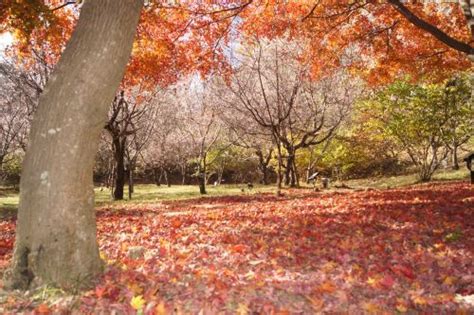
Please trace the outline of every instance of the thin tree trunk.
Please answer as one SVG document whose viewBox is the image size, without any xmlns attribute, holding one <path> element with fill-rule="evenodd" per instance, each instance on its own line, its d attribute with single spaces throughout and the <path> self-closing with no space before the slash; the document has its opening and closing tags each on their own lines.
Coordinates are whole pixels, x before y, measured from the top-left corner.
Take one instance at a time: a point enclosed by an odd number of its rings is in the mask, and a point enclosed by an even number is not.
<svg viewBox="0 0 474 315">
<path fill-rule="evenodd" d="M 281 145 L 278 141 L 277 143 L 277 155 L 278 159 L 277 174 L 277 190 L 276 194 L 277 196 L 281 196 L 283 194 L 281 193 L 282 187 L 282 162 L 283 164 L 282 158 Z"/>
<path fill-rule="evenodd" d="M 129 178 L 129 189 L 133 195 L 135 186 L 134 183 L 134 170 L 135 168 L 134 161 L 130 161 L 129 164 L 129 174 L 128 172 Z"/>
<path fill-rule="evenodd" d="M 198 178 L 199 182 L 199 186 L 200 194 L 207 194 L 205 180 L 205 178 L 201 173 Z"/>
<path fill-rule="evenodd" d="M 217 177 L 217 184 L 220 185 L 221 185 L 223 177 L 224 169 L 222 168 L 218 170 Z"/>
<path fill-rule="evenodd" d="M 457 149 L 458 151 L 458 146 L 455 144 L 453 144 L 452 157 L 452 166 L 453 170 L 459 170 L 460 168 L 458 160 L 458 154 Z"/>
<path fill-rule="evenodd" d="M 267 167 L 265 166 L 261 168 L 262 176 L 262 183 L 263 185 L 267 185 L 269 184 L 268 173 L 269 171 Z"/>
<path fill-rule="evenodd" d="M 115 164 L 112 168 L 112 171 L 109 178 L 110 192 L 110 197 L 113 198 L 114 194 L 114 190 L 115 174 Z"/>
<path fill-rule="evenodd" d="M 181 168 L 182 184 L 183 185 L 187 184 L 186 183 L 186 166 L 183 166 L 182 164 Z"/>
<path fill-rule="evenodd" d="M 121 81 L 129 58 L 136 28 L 143 3 L 138 0 L 85 0 L 77 27 L 41 97 L 32 125 L 29 144 L 23 165 L 15 247 L 12 266 L 5 274 L 5 288 L 17 288 L 24 289 L 45 284 L 55 285 L 67 289 L 87 287 L 102 270 L 103 264 L 100 258 L 96 237 L 96 221 L 94 208 L 93 175 L 94 158 L 98 148 L 99 138 L 107 117 L 108 108 Z"/>
<path fill-rule="evenodd" d="M 297 187 L 296 163 L 295 158 L 295 153 L 294 149 L 290 148 L 289 149 L 287 148 L 288 153 L 287 162 L 286 176 L 287 176 L 285 184 L 288 186 L 293 187 Z"/>
<path fill-rule="evenodd" d="M 207 178 L 206 174 L 207 172 L 207 167 L 206 162 L 207 164 L 206 157 L 206 153 L 201 153 L 200 156 L 199 160 L 198 173 L 198 178 L 199 184 L 200 194 L 207 194 L 206 188 Z"/>
<path fill-rule="evenodd" d="M 159 186 L 161 185 L 158 174 L 158 170 L 155 166 L 153 169 L 153 178 L 156 185 Z"/>
<path fill-rule="evenodd" d="M 165 169 L 163 169 L 163 173 L 165 178 L 165 182 L 167 186 L 167 187 L 171 187 L 171 183 L 170 183 L 168 175 L 168 171 Z"/>
<path fill-rule="evenodd" d="M 287 157 L 287 162 L 286 164 L 284 178 L 284 182 L 285 186 L 289 186 L 290 184 L 290 177 L 291 175 L 290 176 L 291 169 L 290 171 L 291 167 L 290 169 L 289 159 Z"/>
<path fill-rule="evenodd" d="M 259 168 L 262 174 L 262 184 L 264 185 L 268 185 L 269 183 L 268 174 L 269 170 L 268 165 L 270 162 L 272 155 L 272 151 L 271 149 L 269 153 L 265 158 L 262 151 L 257 149 L 256 154 L 259 159 Z"/>
<path fill-rule="evenodd" d="M 206 187 L 206 169 L 205 162 L 200 161 L 199 164 L 200 162 L 198 169 L 198 182 L 199 186 L 200 194 L 207 194 Z M 204 165 L 203 167 L 201 164 L 202 162 Z"/>
<path fill-rule="evenodd" d="M 129 174 L 128 183 L 128 194 L 129 200 L 132 200 L 132 196 L 134 192 L 134 187 L 133 174 L 133 170 L 130 166 L 128 176 Z"/>
<path fill-rule="evenodd" d="M 114 153 L 116 164 L 115 189 L 114 190 L 114 200 L 123 200 L 124 196 L 124 190 L 126 173 L 125 168 L 125 159 L 124 144 L 121 143 L 120 139 L 113 139 L 115 155 Z"/>
<path fill-rule="evenodd" d="M 163 176 L 164 170 L 163 172 L 163 168 L 160 169 L 160 174 L 158 180 L 158 184 L 159 182 L 158 186 L 161 186 Z"/>
<path fill-rule="evenodd" d="M 105 183 L 107 188 L 111 188 L 113 185 L 113 175 L 115 170 L 114 168 L 114 164 L 112 160 L 110 158 L 109 162 L 108 171 L 107 171 L 108 173 L 106 177 L 106 183 Z"/>
<path fill-rule="evenodd" d="M 296 163 L 296 155 L 294 155 L 293 160 L 292 169 L 293 169 L 292 173 L 293 171 L 292 183 L 292 187 L 299 187 L 299 178 L 298 171 Z"/>
<path fill-rule="evenodd" d="M 308 165 L 306 169 L 306 183 L 309 184 L 310 182 L 309 178 L 311 177 L 312 173 L 312 169 L 311 164 L 308 164 Z"/>
</svg>

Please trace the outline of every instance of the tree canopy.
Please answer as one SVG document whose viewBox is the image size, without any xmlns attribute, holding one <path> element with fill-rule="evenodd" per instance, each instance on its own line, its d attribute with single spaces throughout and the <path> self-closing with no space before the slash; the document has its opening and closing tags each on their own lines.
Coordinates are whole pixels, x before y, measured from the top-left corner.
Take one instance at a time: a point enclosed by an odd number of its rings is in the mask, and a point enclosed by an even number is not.
<svg viewBox="0 0 474 315">
<path fill-rule="evenodd" d="M 376 2 L 372 1 L 252 1 L 237 0 L 233 1 L 182 1 L 169 4 L 158 1 L 148 1 L 142 13 L 133 52 L 123 84 L 130 85 L 141 83 L 150 87 L 157 84 L 164 85 L 176 82 L 178 77 L 197 70 L 203 75 L 214 73 L 228 74 L 232 67 L 228 58 L 236 42 L 244 42 L 258 38 L 272 38 L 284 35 L 293 38 L 305 38 L 307 47 L 304 58 L 311 62 L 312 75 L 316 77 L 326 74 L 343 65 L 362 75 L 373 84 L 383 84 L 407 72 L 414 78 L 444 79 L 450 71 L 465 70 L 472 66 L 467 57 L 473 53 L 468 48 L 472 37 L 461 2 L 403 4 L 399 1 Z M 81 1 L 75 2 L 31 0 L 25 1 L 7 0 L 0 7 L 0 31 L 12 31 L 17 41 L 15 50 L 27 55 L 34 49 L 47 49 L 51 54 L 51 64 L 56 62 L 76 23 L 81 7 Z"/>
</svg>

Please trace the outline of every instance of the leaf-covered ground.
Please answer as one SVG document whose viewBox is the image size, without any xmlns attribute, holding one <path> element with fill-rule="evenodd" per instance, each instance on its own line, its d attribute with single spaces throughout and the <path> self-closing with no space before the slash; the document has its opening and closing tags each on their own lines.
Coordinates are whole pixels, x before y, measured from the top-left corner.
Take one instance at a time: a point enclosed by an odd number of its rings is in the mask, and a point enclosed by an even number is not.
<svg viewBox="0 0 474 315">
<path fill-rule="evenodd" d="M 256 313 L 280 314 L 341 313 L 474 313 L 474 188 L 465 183 L 423 185 L 402 189 L 331 193 L 320 193 L 302 190 L 289 191 L 282 198 L 266 195 L 212 198 L 115 209 L 100 209 L 98 216 L 98 235 L 102 256 L 110 264 L 105 274 L 94 289 L 77 296 L 61 296 L 45 290 L 27 295 L 16 293 L 0 296 L 0 312 L 34 311 L 38 313 L 65 310 L 71 310 L 81 313 L 133 313 L 137 311 L 146 314 L 191 313 L 212 314 L 219 313 L 239 314 Z M 0 268 L 4 268 L 11 256 L 15 221 L 11 220 L 0 221 Z M 130 252 L 144 254 L 140 259 L 130 259 Z"/>
</svg>

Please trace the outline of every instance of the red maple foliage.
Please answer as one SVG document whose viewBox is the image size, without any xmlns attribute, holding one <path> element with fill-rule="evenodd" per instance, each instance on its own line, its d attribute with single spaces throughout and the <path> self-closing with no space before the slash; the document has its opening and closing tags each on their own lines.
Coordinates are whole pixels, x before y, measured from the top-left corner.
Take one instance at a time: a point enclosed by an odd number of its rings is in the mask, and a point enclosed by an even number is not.
<svg viewBox="0 0 474 315">
<path fill-rule="evenodd" d="M 82 313 L 118 312 L 132 313 L 140 309 L 144 314 L 195 313 L 214 314 L 219 312 L 246 314 L 252 311 L 274 314 L 328 312 L 371 313 L 417 312 L 426 313 L 448 313 L 456 311 L 473 311 L 472 305 L 462 303 L 463 297 L 474 295 L 474 223 L 472 219 L 474 207 L 473 189 L 466 183 L 455 183 L 422 185 L 401 189 L 321 193 L 299 190 L 290 191 L 283 197 L 268 195 L 221 197 L 118 208 L 103 208 L 98 210 L 98 237 L 103 258 L 108 264 L 106 272 L 93 289 L 71 299 L 61 298 L 39 302 L 12 294 L 0 307 L 0 311 L 12 313 L 31 310 L 42 313 L 76 310 Z M 0 220 L 0 269 L 10 260 L 16 222 L 13 218 Z M 141 258 L 130 259 L 129 250 L 138 247 L 144 250 Z"/>
</svg>

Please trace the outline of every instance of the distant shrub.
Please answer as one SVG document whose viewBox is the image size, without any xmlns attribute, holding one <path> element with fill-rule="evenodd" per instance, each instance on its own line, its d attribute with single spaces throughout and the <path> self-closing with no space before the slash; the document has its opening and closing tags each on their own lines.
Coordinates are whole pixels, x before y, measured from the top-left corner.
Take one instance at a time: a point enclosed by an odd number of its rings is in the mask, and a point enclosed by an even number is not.
<svg viewBox="0 0 474 315">
<path fill-rule="evenodd" d="M 8 157 L 6 162 L 2 166 L 0 173 L 0 179 L 2 184 L 6 186 L 10 186 L 16 188 L 19 186 L 21 170 L 22 159 L 22 155 L 14 155 Z"/>
</svg>

